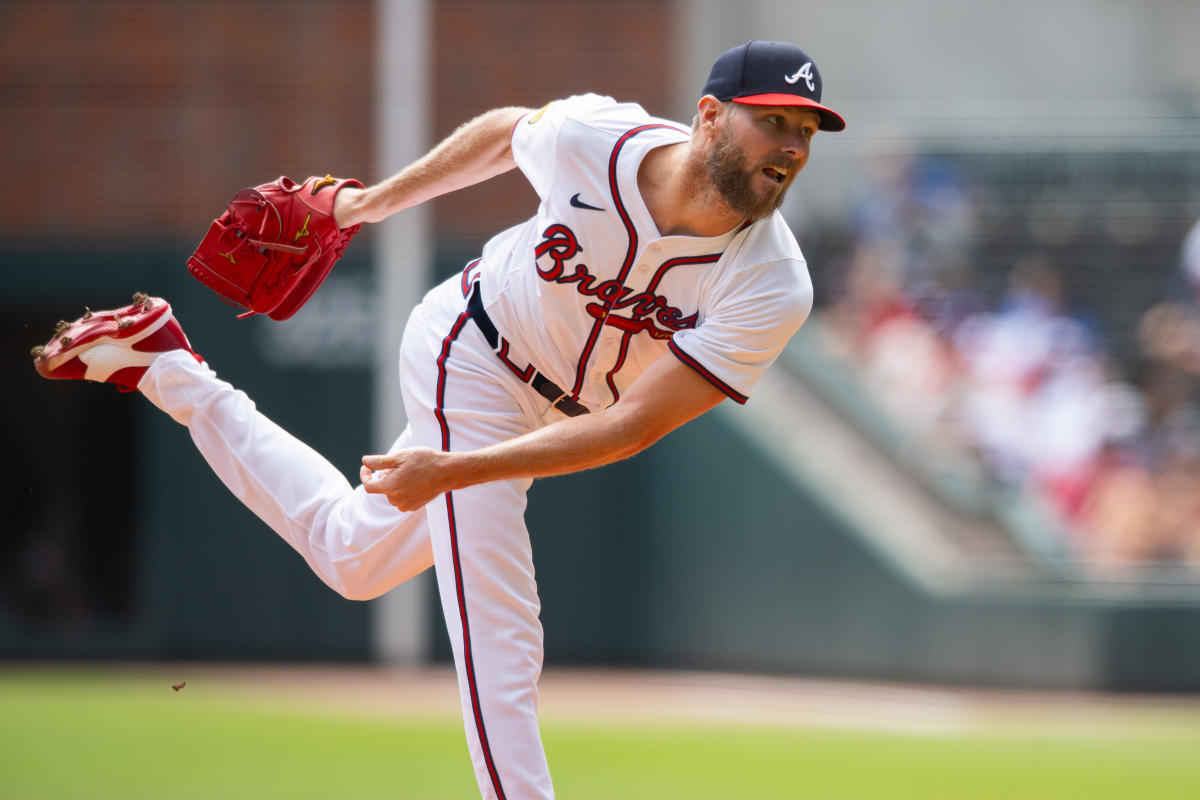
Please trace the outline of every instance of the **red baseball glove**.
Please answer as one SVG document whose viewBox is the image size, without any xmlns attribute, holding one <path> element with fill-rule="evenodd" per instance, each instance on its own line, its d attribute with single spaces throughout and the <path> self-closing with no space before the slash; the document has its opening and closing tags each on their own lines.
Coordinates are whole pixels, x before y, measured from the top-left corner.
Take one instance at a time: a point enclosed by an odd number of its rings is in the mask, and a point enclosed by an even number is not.
<svg viewBox="0 0 1200 800">
<path fill-rule="evenodd" d="M 355 179 L 337 179 L 327 175 L 323 178 L 311 177 L 299 185 L 285 176 L 266 184 L 241 190 L 231 201 L 226 211 L 215 220 L 188 263 L 189 273 L 230 302 L 248 310 L 239 317 L 260 313 L 279 321 L 289 318 L 312 296 L 362 225 L 339 229 L 333 219 L 334 197 L 345 186 L 364 186 Z"/>
</svg>

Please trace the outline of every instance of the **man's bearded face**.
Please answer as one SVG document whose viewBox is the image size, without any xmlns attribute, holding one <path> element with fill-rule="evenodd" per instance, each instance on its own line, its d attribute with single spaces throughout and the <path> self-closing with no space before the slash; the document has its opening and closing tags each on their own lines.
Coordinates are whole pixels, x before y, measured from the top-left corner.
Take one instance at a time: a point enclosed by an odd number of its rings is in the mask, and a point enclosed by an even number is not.
<svg viewBox="0 0 1200 800">
<path fill-rule="evenodd" d="M 794 174 L 789 174 L 783 183 L 773 185 L 768 182 L 759 181 L 766 184 L 761 190 L 755 190 L 755 182 L 763 169 L 771 165 L 771 159 L 752 166 L 747 165 L 748 157 L 745 150 L 734 138 L 731 125 L 726 124 L 721 129 L 705 158 L 705 166 L 713 186 L 728 206 L 747 219 L 759 219 L 767 216 L 779 208 L 783 201 Z M 786 166 L 790 166 L 790 161 L 781 155 L 777 161 Z"/>
</svg>

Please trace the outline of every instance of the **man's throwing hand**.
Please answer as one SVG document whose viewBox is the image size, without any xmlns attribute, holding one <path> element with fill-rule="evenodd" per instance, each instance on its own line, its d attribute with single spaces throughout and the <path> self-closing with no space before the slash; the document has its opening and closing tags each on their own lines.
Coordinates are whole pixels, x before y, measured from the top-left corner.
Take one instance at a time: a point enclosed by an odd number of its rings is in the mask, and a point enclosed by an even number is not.
<svg viewBox="0 0 1200 800">
<path fill-rule="evenodd" d="M 454 488 L 450 479 L 449 454 L 428 448 L 420 447 L 402 450 L 386 455 L 368 455 L 363 457 L 360 478 L 366 492 L 386 495 L 390 503 L 402 511 L 412 511 L 420 509 L 438 496 Z"/>
</svg>

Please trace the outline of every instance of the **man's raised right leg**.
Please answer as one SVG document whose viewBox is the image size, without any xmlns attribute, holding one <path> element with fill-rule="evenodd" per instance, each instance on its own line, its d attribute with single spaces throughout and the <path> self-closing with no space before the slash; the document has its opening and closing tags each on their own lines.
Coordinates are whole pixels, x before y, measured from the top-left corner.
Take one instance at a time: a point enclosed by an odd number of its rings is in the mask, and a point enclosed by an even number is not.
<svg viewBox="0 0 1200 800">
<path fill-rule="evenodd" d="M 357 600 L 380 595 L 432 565 L 433 559 L 424 512 L 402 513 L 383 498 L 354 487 L 327 460 L 259 412 L 249 397 L 222 380 L 194 353 L 165 300 L 138 295 L 133 305 L 112 311 L 91 312 L 70 325 L 62 324 L 48 344 L 34 349 L 35 366 L 44 377 L 85 379 L 115 383 L 123 389 L 139 389 L 156 406 L 189 429 L 194 442 L 221 481 L 248 507 L 300 553 L 316 574 L 339 594 Z M 405 445 L 406 432 L 393 447 Z"/>
</svg>

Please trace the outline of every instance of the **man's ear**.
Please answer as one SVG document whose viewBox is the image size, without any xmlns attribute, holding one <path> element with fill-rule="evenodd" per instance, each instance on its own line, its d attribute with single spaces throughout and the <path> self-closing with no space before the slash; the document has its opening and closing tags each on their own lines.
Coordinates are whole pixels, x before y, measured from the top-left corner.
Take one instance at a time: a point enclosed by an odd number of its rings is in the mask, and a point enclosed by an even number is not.
<svg viewBox="0 0 1200 800">
<path fill-rule="evenodd" d="M 697 127 L 697 131 L 707 130 L 711 131 L 713 126 L 724 111 L 724 104 L 711 95 L 705 95 L 698 100 Z"/>
</svg>

